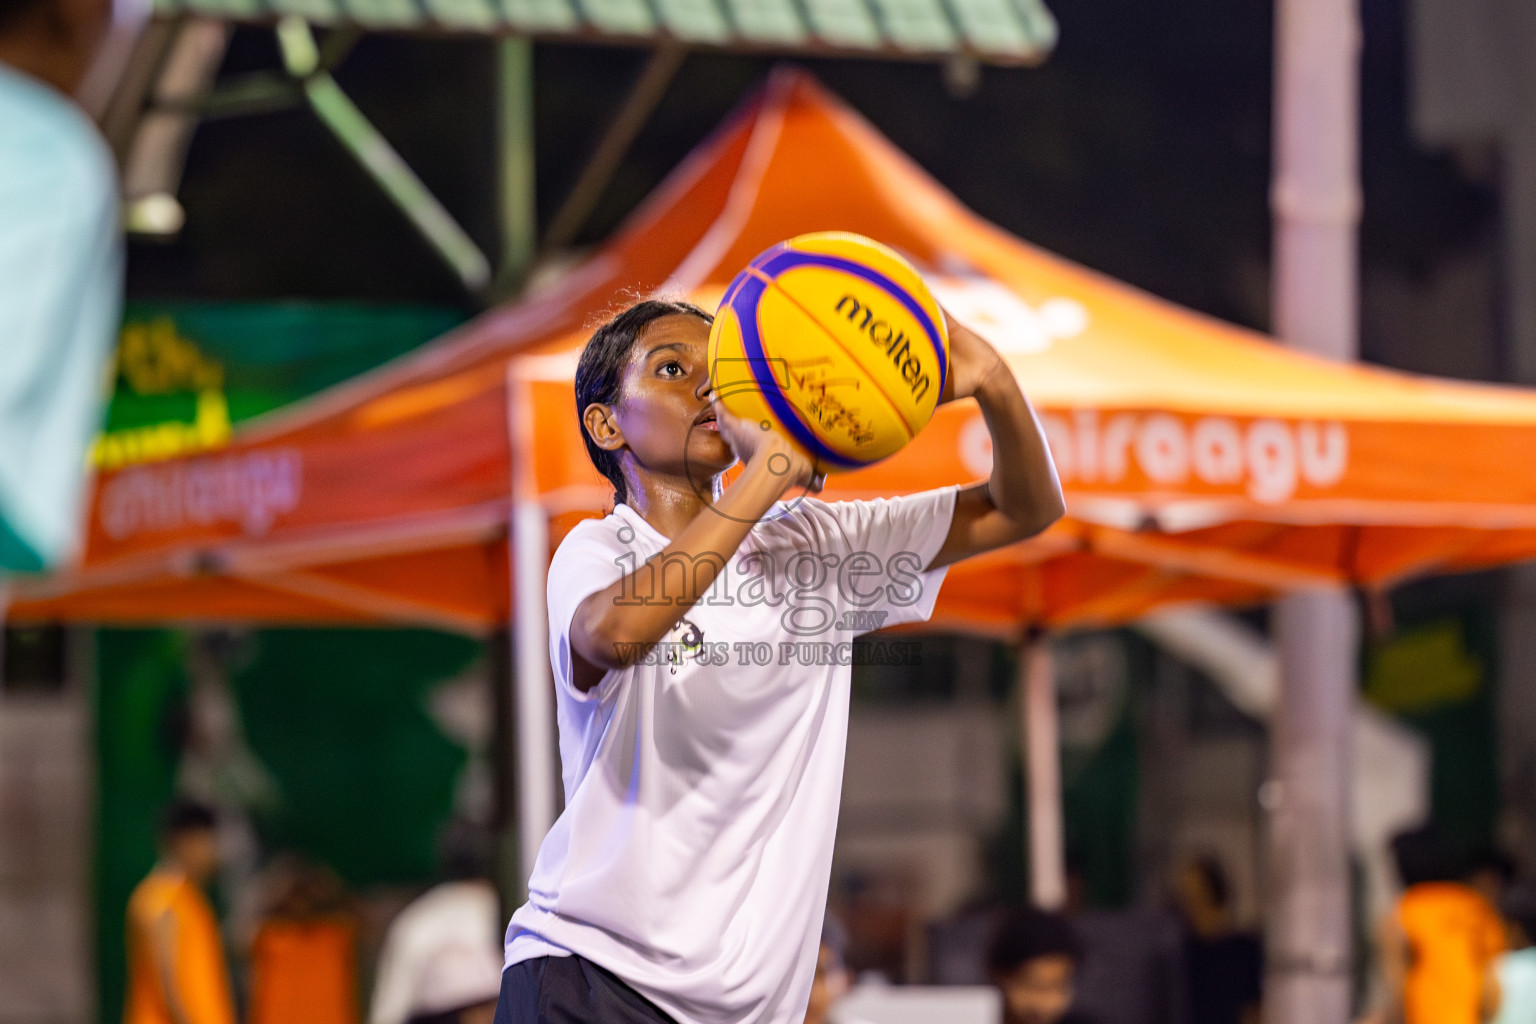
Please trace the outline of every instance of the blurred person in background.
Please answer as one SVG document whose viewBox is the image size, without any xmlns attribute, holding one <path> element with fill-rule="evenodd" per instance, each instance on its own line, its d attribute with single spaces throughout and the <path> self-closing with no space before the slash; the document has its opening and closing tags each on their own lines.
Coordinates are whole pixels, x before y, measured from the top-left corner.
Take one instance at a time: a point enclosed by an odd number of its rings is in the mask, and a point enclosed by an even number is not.
<svg viewBox="0 0 1536 1024">
<path fill-rule="evenodd" d="M 389 925 L 378 960 L 368 1024 L 405 1024 L 427 979 L 427 967 L 443 948 L 468 945 L 492 950 L 500 963 L 502 921 L 498 893 L 489 879 L 489 844 L 483 828 L 459 820 L 446 827 L 440 844 L 441 872 L 444 880 L 407 905 Z"/>
<path fill-rule="evenodd" d="M 1507 948 L 1504 927 L 1496 909 L 1483 894 L 1463 881 L 1434 826 L 1427 826 L 1397 835 L 1391 844 L 1404 892 L 1378 931 L 1386 1002 L 1365 1019 L 1374 1024 L 1477 1024 L 1484 1018 L 1487 978 L 1494 961 Z"/>
<path fill-rule="evenodd" d="M 111 0 L 0 0 L 0 571 L 37 571 L 74 557 L 79 547 L 85 454 L 104 412 L 104 370 L 119 324 L 122 296 L 122 251 L 116 172 L 108 147 L 88 117 L 70 99 L 87 73 L 111 23 Z"/>
<path fill-rule="evenodd" d="M 177 801 L 165 811 L 160 830 L 160 859 L 131 895 L 127 912 L 128 985 L 123 1024 L 235 1024 L 235 1015 L 222 942 L 215 915 L 202 887 L 213 877 L 219 865 L 214 813 L 207 806 L 191 801 Z"/>
<path fill-rule="evenodd" d="M 1484 996 L 1484 1020 L 1490 1024 L 1528 1024 L 1536 1021 L 1536 887 L 1518 886 L 1508 890 L 1501 907 L 1506 922 L 1509 950 L 1498 957 L 1490 970 Z"/>
<path fill-rule="evenodd" d="M 1230 884 L 1221 863 L 1211 855 L 1199 855 L 1183 863 L 1178 876 L 1176 896 L 1185 931 L 1183 946 L 1185 978 L 1184 1000 L 1186 1024 L 1260 1024 L 1263 966 L 1263 947 L 1259 936 L 1236 929 L 1233 918 Z"/>
<path fill-rule="evenodd" d="M 447 945 L 436 950 L 424 965 L 419 988 L 414 994 L 407 1024 L 492 1024 L 501 983 L 502 959 L 499 950 L 492 950 L 480 943 Z"/>
<path fill-rule="evenodd" d="M 1073 926 L 1063 915 L 1032 908 L 1011 912 L 1002 920 L 992 936 L 987 953 L 987 968 L 990 979 L 1003 995 L 1004 1024 L 1090 1024 L 1085 1018 L 1073 1012 L 1076 976 L 1082 960 L 1082 947 Z"/>
<path fill-rule="evenodd" d="M 1492 906 L 1498 908 L 1504 905 L 1506 895 L 1517 874 L 1513 860 L 1499 850 L 1488 848 L 1480 851 L 1469 860 L 1463 879 L 1471 887 L 1481 893 Z"/>
<path fill-rule="evenodd" d="M 846 963 L 847 937 L 846 931 L 836 917 L 828 913 L 824 919 L 814 978 L 803 1024 L 828 1024 L 832 1009 L 850 988 L 850 973 Z"/>
<path fill-rule="evenodd" d="M 268 902 L 252 943 L 248 1024 L 359 1024 L 356 960 L 357 922 L 342 882 L 331 870 L 291 855 L 276 859 L 269 870 Z"/>
</svg>

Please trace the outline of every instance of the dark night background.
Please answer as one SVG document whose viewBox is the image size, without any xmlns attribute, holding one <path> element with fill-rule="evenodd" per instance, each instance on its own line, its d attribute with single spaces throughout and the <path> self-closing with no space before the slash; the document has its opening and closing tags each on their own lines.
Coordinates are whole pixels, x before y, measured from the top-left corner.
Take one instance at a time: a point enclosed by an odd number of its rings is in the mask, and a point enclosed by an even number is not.
<svg viewBox="0 0 1536 1024">
<path fill-rule="evenodd" d="M 1267 327 L 1272 13 L 1270 4 L 1073 0 L 1052 5 L 1061 25 L 1060 46 L 1042 68 L 985 68 L 971 95 L 953 95 L 936 63 L 843 60 L 800 61 L 975 210 L 1023 238 L 1193 308 L 1260 329 Z M 297 111 L 206 122 L 194 137 L 182 193 L 188 225 L 175 244 L 135 243 L 129 265 L 132 298 L 340 298 L 472 306 L 454 278 L 310 112 Z M 1425 151 L 1409 138 L 1405 57 L 1405 0 L 1364 0 L 1362 277 L 1388 276 L 1412 289 L 1449 256 L 1497 249 L 1497 196 L 1467 161 Z M 487 252 L 495 253 L 494 48 L 487 40 L 369 35 L 360 42 L 336 73 L 341 84 Z M 542 44 L 535 51 L 538 208 L 544 223 L 553 214 L 647 56 L 636 49 Z M 699 53 L 688 58 L 579 240 L 597 242 L 765 76 L 773 61 L 763 58 Z M 1362 355 L 1406 368 L 1467 376 L 1502 377 L 1496 342 L 1432 357 L 1401 352 L 1373 329 L 1366 287 Z M 222 74 L 277 68 L 280 62 L 269 30 L 240 28 Z"/>
</svg>

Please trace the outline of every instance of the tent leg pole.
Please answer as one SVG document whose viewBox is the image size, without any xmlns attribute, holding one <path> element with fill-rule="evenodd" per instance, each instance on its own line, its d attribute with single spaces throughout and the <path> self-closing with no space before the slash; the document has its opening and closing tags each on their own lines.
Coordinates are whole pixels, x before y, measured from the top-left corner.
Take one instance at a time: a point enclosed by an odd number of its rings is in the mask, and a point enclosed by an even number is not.
<svg viewBox="0 0 1536 1024">
<path fill-rule="evenodd" d="M 526 899 L 526 887 L 540 846 L 555 818 L 555 801 L 558 770 L 556 761 L 554 696 L 547 651 L 548 642 L 545 597 L 547 579 L 548 525 L 545 510 L 536 502 L 525 502 L 514 505 L 512 526 L 513 622 L 514 708 L 517 775 L 518 878 L 523 888 L 518 897 Z"/>
<path fill-rule="evenodd" d="M 1027 854 L 1032 902 L 1045 909 L 1058 910 L 1066 906 L 1065 847 L 1060 766 L 1060 736 L 1050 635 L 1041 633 L 1025 645 L 1020 665 L 1022 696 L 1021 702 L 1027 822 Z"/>
<path fill-rule="evenodd" d="M 488 637 L 486 654 L 488 680 L 494 717 L 492 747 L 494 787 L 493 840 L 494 845 L 493 878 L 500 896 L 503 921 L 520 905 L 522 896 L 516 816 L 518 803 L 516 795 L 518 775 L 515 759 L 517 745 L 514 740 L 517 717 L 514 712 L 513 635 L 509 624 L 496 630 Z"/>
</svg>

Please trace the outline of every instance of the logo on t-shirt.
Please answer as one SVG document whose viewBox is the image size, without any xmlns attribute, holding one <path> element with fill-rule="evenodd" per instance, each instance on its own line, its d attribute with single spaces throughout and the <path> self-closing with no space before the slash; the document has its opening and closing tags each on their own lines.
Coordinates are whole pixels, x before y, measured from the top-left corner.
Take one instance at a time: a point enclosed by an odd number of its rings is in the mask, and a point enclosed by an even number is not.
<svg viewBox="0 0 1536 1024">
<path fill-rule="evenodd" d="M 673 628 L 682 628 L 682 632 L 676 641 L 664 645 L 666 660 L 670 667 L 670 672 L 675 675 L 678 667 L 688 656 L 698 661 L 705 652 L 703 630 L 696 624 L 684 616 Z"/>
</svg>

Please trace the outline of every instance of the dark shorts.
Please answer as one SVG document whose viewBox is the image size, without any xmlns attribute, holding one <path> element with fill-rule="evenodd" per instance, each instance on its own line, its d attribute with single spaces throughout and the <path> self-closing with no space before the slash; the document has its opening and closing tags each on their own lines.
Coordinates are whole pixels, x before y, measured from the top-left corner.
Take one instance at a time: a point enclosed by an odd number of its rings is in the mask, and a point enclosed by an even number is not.
<svg viewBox="0 0 1536 1024">
<path fill-rule="evenodd" d="M 558 957 L 541 957 L 520 962 L 505 969 L 493 1024 L 675 1024 L 674 1020 L 650 1003 L 610 972 L 576 955 Z"/>
</svg>

